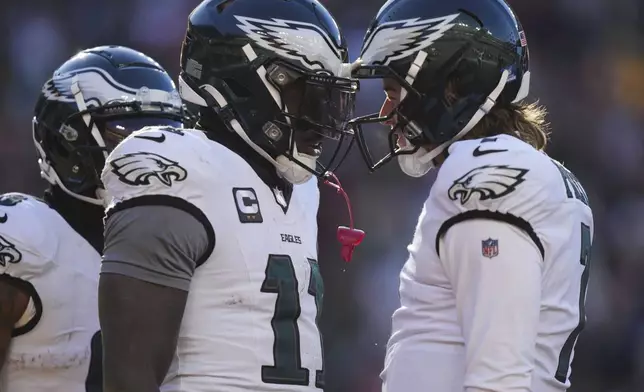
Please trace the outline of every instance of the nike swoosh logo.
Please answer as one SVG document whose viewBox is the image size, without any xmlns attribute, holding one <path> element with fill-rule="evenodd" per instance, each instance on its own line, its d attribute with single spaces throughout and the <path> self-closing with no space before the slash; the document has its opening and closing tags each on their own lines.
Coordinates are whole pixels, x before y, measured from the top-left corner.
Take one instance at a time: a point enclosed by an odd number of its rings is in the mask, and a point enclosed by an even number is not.
<svg viewBox="0 0 644 392">
<path fill-rule="evenodd" d="M 8 219 L 8 216 L 5 212 L 4 216 L 0 217 L 0 224 L 5 223 L 6 223 Z"/>
<path fill-rule="evenodd" d="M 506 149 L 497 149 L 485 150 L 481 150 L 479 145 L 475 150 L 474 149 L 472 155 L 475 157 L 477 157 L 488 154 L 504 152 L 509 151 Z"/>
<path fill-rule="evenodd" d="M 160 143 L 164 142 L 166 138 L 164 133 L 159 136 L 139 135 L 133 136 L 136 138 L 138 138 L 153 141 L 159 143 Z"/>
</svg>

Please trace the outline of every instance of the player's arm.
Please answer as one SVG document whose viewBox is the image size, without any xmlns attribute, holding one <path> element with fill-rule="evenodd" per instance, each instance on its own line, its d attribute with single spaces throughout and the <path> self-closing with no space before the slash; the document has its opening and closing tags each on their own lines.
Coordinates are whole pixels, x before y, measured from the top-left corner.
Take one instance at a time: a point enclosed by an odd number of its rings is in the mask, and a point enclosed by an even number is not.
<svg viewBox="0 0 644 392">
<path fill-rule="evenodd" d="M 176 349 L 177 337 L 187 298 L 190 282 L 195 269 L 211 252 L 214 245 L 214 236 L 212 229 L 208 230 L 205 218 L 197 208 L 182 199 L 161 195 L 139 197 L 120 203 L 108 213 L 105 224 L 105 246 L 99 288 L 99 313 L 104 345 L 104 392 L 157 392 L 167 372 Z"/>
<path fill-rule="evenodd" d="M 535 358 L 535 343 L 539 318 L 541 292 L 542 256 L 534 242 L 525 232 L 513 225 L 499 221 L 478 219 L 462 221 L 449 229 L 440 242 L 440 257 L 450 277 L 456 297 L 458 313 L 466 348 L 466 374 L 463 389 L 467 392 L 530 392 Z M 483 241 L 489 239 L 498 240 L 498 255 L 493 247 L 486 249 L 488 257 L 483 256 Z"/>
<path fill-rule="evenodd" d="M 29 301 L 29 296 L 16 281 L 17 279 L 4 274 L 0 276 L 0 372 L 8 354 L 14 328 L 27 308 Z"/>
</svg>

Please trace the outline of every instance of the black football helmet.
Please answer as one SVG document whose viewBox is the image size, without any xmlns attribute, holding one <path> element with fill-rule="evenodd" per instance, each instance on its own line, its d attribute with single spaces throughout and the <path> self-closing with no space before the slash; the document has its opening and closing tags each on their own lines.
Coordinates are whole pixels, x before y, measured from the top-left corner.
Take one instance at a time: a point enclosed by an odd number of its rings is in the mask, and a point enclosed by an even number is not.
<svg viewBox="0 0 644 392">
<path fill-rule="evenodd" d="M 352 141 L 352 131 L 346 129 L 353 112 L 355 94 L 359 87 L 357 81 L 350 79 L 346 42 L 331 14 L 316 0 L 205 0 L 191 13 L 182 51 L 179 89 L 183 100 L 199 107 L 201 112 L 216 113 L 229 131 L 235 133 L 263 157 L 274 165 L 280 175 L 288 181 L 295 184 L 308 180 L 313 174 L 323 175 L 332 164 L 342 160 L 339 153 L 345 141 Z M 339 140 L 336 150 L 327 167 L 318 163 L 321 142 L 325 138 Z"/>
<path fill-rule="evenodd" d="M 145 126 L 164 125 L 181 128 L 185 114 L 181 100 L 174 83 L 167 73 L 156 61 L 140 52 L 121 46 L 102 46 L 81 51 L 61 65 L 44 85 L 35 107 L 33 122 L 33 136 L 37 151 L 42 177 L 77 199 L 99 205 L 103 204 L 103 191 L 100 177 L 107 155 L 119 142 L 132 132 Z"/>
<path fill-rule="evenodd" d="M 512 103 L 520 101 L 528 95 L 530 77 L 527 41 L 521 24 L 505 0 L 389 0 L 380 10 L 367 31 L 354 77 L 363 78 L 393 79 L 402 86 L 399 104 L 385 118 L 375 113 L 352 121 L 363 157 L 372 172 L 396 156 L 404 172 L 413 176 L 423 176 L 433 165 L 433 160 L 451 144 L 469 132 L 496 103 Z M 390 121 L 395 115 L 396 123 L 389 135 L 389 154 L 377 161 L 371 156 L 361 125 L 367 123 L 378 123 Z M 453 102 L 445 99 L 447 83 L 456 90 L 457 99 Z M 401 134 L 409 141 L 401 148 L 397 140 Z M 429 150 L 420 147 L 429 145 L 433 147 Z"/>
</svg>

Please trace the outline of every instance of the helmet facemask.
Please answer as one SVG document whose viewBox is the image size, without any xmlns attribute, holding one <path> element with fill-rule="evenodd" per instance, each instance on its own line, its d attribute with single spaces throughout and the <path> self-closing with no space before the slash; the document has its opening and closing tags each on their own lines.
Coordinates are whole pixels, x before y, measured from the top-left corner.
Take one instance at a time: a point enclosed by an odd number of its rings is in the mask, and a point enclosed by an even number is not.
<svg viewBox="0 0 644 392">
<path fill-rule="evenodd" d="M 401 85 L 401 92 L 405 91 L 405 97 L 401 96 L 402 100 L 385 115 L 377 112 L 355 118 L 350 121 L 350 128 L 354 131 L 358 144 L 360 152 L 368 168 L 372 172 L 380 168 L 395 158 L 404 155 L 411 155 L 417 153 L 421 146 L 429 143 L 422 132 L 409 118 L 409 113 L 413 113 L 416 109 L 411 107 L 422 98 L 421 94 L 410 84 L 389 66 L 358 66 L 353 75 L 359 79 L 372 79 L 383 80 L 389 78 Z M 377 158 L 371 151 L 363 125 L 384 124 L 390 123 L 395 118 L 395 124 L 390 128 L 387 135 L 387 150 Z M 402 112 L 403 102 L 408 110 Z"/>
<path fill-rule="evenodd" d="M 277 151 L 283 152 L 276 159 L 278 172 L 290 182 L 299 184 L 314 175 L 321 177 L 328 171 L 333 171 L 340 165 L 350 148 L 353 141 L 353 133 L 348 128 L 348 121 L 352 119 L 358 83 L 350 79 L 321 74 L 305 73 L 289 64 L 278 60 L 267 66 L 266 77 L 271 86 L 266 88 L 278 90 L 279 96 L 280 112 L 277 119 L 266 124 L 264 131 L 265 135 L 272 140 Z M 322 144 L 335 141 L 336 145 L 331 157 L 323 164 L 319 162 L 322 151 Z"/>
</svg>

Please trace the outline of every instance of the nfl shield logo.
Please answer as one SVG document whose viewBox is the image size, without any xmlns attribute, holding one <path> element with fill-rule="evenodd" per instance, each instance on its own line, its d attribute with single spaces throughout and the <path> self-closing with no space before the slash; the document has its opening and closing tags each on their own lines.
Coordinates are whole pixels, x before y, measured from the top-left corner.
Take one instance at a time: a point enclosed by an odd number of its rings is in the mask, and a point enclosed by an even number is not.
<svg viewBox="0 0 644 392">
<path fill-rule="evenodd" d="M 489 238 L 486 240 L 482 240 L 482 255 L 487 258 L 492 258 L 497 256 L 499 251 L 498 244 L 498 240 Z"/>
<path fill-rule="evenodd" d="M 527 46 L 527 41 L 526 36 L 524 31 L 520 31 L 519 34 L 520 41 L 520 45 L 523 47 Z"/>
</svg>

